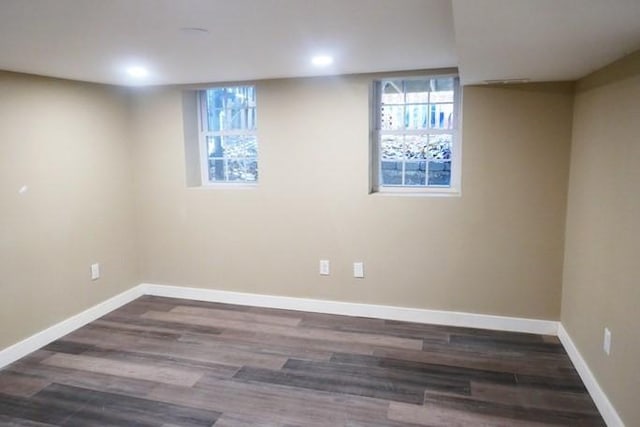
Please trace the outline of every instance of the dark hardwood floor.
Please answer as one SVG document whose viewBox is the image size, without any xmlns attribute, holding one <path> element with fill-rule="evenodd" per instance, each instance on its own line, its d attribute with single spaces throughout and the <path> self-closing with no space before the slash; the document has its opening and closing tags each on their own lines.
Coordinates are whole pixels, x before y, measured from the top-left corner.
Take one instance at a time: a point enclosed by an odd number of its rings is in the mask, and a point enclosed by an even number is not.
<svg viewBox="0 0 640 427">
<path fill-rule="evenodd" d="M 548 425 L 603 426 L 603 422 L 557 337 L 428 325 L 153 297 L 143 297 L 33 353 L 0 371 L 0 425 L 9 426 L 272 426 L 538 426 Z"/>
</svg>

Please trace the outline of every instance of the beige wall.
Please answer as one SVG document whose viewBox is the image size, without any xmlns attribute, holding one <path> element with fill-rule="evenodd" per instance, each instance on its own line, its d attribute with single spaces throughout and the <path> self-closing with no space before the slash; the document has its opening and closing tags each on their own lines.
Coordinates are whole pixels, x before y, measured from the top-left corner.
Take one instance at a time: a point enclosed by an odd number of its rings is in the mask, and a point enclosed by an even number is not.
<svg viewBox="0 0 640 427">
<path fill-rule="evenodd" d="M 259 82 L 261 179 L 255 189 L 197 189 L 185 187 L 184 137 L 181 88 L 138 89 L 131 97 L 117 88 L 7 73 L 0 73 L 0 199 L 2 203 L 0 254 L 2 297 L 0 301 L 0 348 L 5 347 L 143 281 L 272 294 L 551 319 L 558 319 L 565 200 L 572 93 L 569 85 L 535 85 L 500 87 L 468 87 L 464 92 L 463 197 L 412 197 L 368 195 L 368 76 Z M 316 266 L 322 257 L 332 260 L 332 276 L 319 277 Z M 366 279 L 351 279 L 351 262 L 365 261 Z M 91 283 L 87 269 L 92 262 L 101 262 L 103 278 Z"/>
<path fill-rule="evenodd" d="M 563 295 L 562 302 L 562 322 L 606 393 L 628 426 L 640 426 L 640 407 L 638 403 L 640 376 L 637 369 L 640 358 L 640 310 L 640 265 L 638 259 L 640 245 L 640 51 L 590 76 L 579 83 L 575 104 L 566 240 Z M 612 349 L 609 357 L 602 350 L 604 327 L 612 331 Z"/>
<path fill-rule="evenodd" d="M 256 189 L 194 189 L 185 187 L 185 161 L 180 88 L 147 89 L 137 94 L 133 105 L 137 204 L 141 243 L 140 268 L 143 281 L 268 294 L 549 319 L 559 318 L 566 194 L 573 95 L 571 84 L 469 87 L 464 90 L 463 197 L 394 197 L 368 194 L 368 76 L 348 77 L 265 81 L 258 84 L 260 167 L 260 183 Z M 366 279 L 351 278 L 351 262 L 364 260 Z M 330 259 L 333 273 L 328 277 L 318 276 L 318 259 Z"/>
<path fill-rule="evenodd" d="M 12 344 L 137 284 L 136 253 L 133 237 L 134 233 L 130 144 L 128 138 L 127 97 L 114 88 L 0 72 L 0 349 Z M 100 261 L 103 278 L 96 282 L 89 281 L 89 265 Z M 18 190 L 26 185 L 29 189 L 21 195 Z"/>
</svg>

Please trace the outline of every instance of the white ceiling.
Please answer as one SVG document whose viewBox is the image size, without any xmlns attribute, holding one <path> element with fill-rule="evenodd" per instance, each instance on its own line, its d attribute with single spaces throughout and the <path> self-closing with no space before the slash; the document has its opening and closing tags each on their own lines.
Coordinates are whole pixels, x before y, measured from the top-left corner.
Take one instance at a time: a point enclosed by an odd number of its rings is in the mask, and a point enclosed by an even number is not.
<svg viewBox="0 0 640 427">
<path fill-rule="evenodd" d="M 458 66 L 464 83 L 519 78 L 541 81 L 576 79 L 640 47 L 640 0 L 55 0 L 0 0 L 0 69 L 87 81 L 117 84 L 175 84 L 449 67 Z M 335 63 L 324 70 L 310 65 L 311 56 L 320 53 L 334 55 Z M 126 74 L 126 68 L 135 65 L 146 66 L 151 74 L 146 79 L 134 80 Z M 208 29 L 206 34 L 180 31 L 184 27 Z"/>
</svg>

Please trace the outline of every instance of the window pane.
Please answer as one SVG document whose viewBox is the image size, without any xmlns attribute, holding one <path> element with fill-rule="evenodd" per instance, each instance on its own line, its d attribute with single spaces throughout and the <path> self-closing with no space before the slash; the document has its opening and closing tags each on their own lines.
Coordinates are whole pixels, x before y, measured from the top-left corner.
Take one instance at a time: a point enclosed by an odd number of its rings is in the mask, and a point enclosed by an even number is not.
<svg viewBox="0 0 640 427">
<path fill-rule="evenodd" d="M 383 135 L 381 138 L 381 158 L 386 160 L 387 159 L 393 160 L 398 159 L 404 159 L 404 149 L 403 136 L 399 135 Z"/>
<path fill-rule="evenodd" d="M 381 104 L 404 104 L 403 82 L 400 80 L 389 80 L 381 82 Z"/>
<path fill-rule="evenodd" d="M 222 138 L 218 136 L 212 137 L 214 136 L 206 136 L 207 144 L 207 151 L 208 157 L 224 157 L 224 152 L 222 142 Z"/>
<path fill-rule="evenodd" d="M 381 185 L 402 185 L 402 162 L 381 161 Z"/>
<path fill-rule="evenodd" d="M 242 101 L 244 107 L 255 107 L 256 105 L 255 87 L 251 86 L 244 86 L 242 87 L 238 87 L 236 91 L 236 96 L 239 101 Z"/>
<path fill-rule="evenodd" d="M 429 135 L 406 135 L 405 138 L 405 148 L 406 158 L 410 160 L 425 159 L 427 158 L 427 149 L 429 145 Z"/>
<path fill-rule="evenodd" d="M 428 185 L 433 186 L 450 186 L 451 176 L 451 161 L 442 162 L 429 161 L 429 170 Z"/>
<path fill-rule="evenodd" d="M 454 108 L 452 103 L 445 104 L 430 104 L 430 127 L 436 129 L 453 129 L 453 112 Z"/>
<path fill-rule="evenodd" d="M 238 135 L 230 136 L 222 136 L 223 156 L 229 158 L 238 158 L 257 157 L 257 144 L 256 137 L 251 135 Z"/>
<path fill-rule="evenodd" d="M 430 102 L 433 103 L 451 103 L 453 102 L 454 92 L 452 91 L 443 91 L 441 92 L 432 92 L 430 95 Z"/>
<path fill-rule="evenodd" d="M 206 91 L 206 95 L 207 107 L 210 110 L 216 109 L 220 109 L 224 108 L 225 92 L 223 89 L 211 89 Z"/>
<path fill-rule="evenodd" d="M 255 107 L 255 88 L 247 86 L 241 86 L 237 87 L 215 88 L 207 90 L 207 104 L 210 109 L 229 109 L 238 108 Z"/>
<path fill-rule="evenodd" d="M 406 103 L 423 103 L 425 104 L 429 102 L 430 80 L 406 80 L 405 83 Z"/>
<path fill-rule="evenodd" d="M 423 105 L 406 105 L 406 124 L 407 129 L 428 129 L 429 106 L 425 104 Z"/>
<path fill-rule="evenodd" d="M 455 81 L 455 77 L 443 77 L 441 78 L 435 78 L 430 80 L 431 93 L 430 95 L 431 97 L 430 102 L 453 102 L 453 98 Z"/>
<path fill-rule="evenodd" d="M 239 181 L 252 182 L 257 181 L 258 174 L 257 157 L 257 144 L 255 136 L 247 135 L 239 135 L 235 136 L 207 136 L 208 164 L 208 175 L 210 181 Z"/>
<path fill-rule="evenodd" d="M 228 181 L 235 181 L 252 182 L 257 181 L 257 159 L 229 159 L 227 163 L 228 165 Z"/>
<path fill-rule="evenodd" d="M 255 114 L 255 108 L 256 104 L 254 87 L 243 87 L 218 88 L 206 90 L 206 122 L 209 131 L 216 131 L 232 129 L 253 129 L 256 127 Z"/>
<path fill-rule="evenodd" d="M 210 181 L 225 181 L 226 177 L 225 170 L 226 160 L 219 158 L 210 158 L 208 161 L 208 175 Z"/>
<path fill-rule="evenodd" d="M 429 139 L 428 151 L 428 155 L 430 159 L 441 160 L 447 160 L 451 159 L 452 139 L 452 134 L 441 134 L 439 135 L 431 135 Z"/>
<path fill-rule="evenodd" d="M 255 108 L 241 108 L 237 109 L 212 110 L 208 114 L 208 126 L 210 131 L 235 130 L 248 130 L 256 128 L 256 117 Z"/>
<path fill-rule="evenodd" d="M 418 186 L 424 186 L 426 178 L 426 162 L 405 162 L 405 185 Z"/>
<path fill-rule="evenodd" d="M 381 129 L 386 130 L 393 130 L 400 129 L 404 128 L 404 106 L 382 106 L 380 110 L 380 116 L 381 124 L 380 122 Z"/>
<path fill-rule="evenodd" d="M 215 110 L 207 109 L 207 115 L 206 120 L 207 130 L 212 131 L 218 131 L 224 127 L 224 124 L 221 122 L 225 119 L 222 116 L 221 118 L 222 110 Z"/>
</svg>

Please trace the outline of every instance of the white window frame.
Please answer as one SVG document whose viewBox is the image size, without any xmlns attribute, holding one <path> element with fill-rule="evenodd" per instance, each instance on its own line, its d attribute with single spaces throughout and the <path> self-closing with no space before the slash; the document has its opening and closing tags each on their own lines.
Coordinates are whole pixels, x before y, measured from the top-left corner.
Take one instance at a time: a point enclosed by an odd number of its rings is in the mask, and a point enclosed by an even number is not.
<svg viewBox="0 0 640 427">
<path fill-rule="evenodd" d="M 256 86 L 251 84 L 239 84 L 235 85 L 215 86 L 201 89 L 197 91 L 197 107 L 200 159 L 201 181 L 203 186 L 209 186 L 213 187 L 217 186 L 230 187 L 254 187 L 258 185 L 259 179 L 260 164 L 259 159 L 259 142 L 258 145 L 258 151 L 255 160 L 258 165 L 258 178 L 254 181 L 248 181 L 210 180 L 209 175 L 209 162 L 207 138 L 218 136 L 253 136 L 257 138 L 257 95 Z M 256 92 L 256 105 L 255 109 L 256 115 L 256 127 L 252 129 L 237 130 L 209 131 L 204 112 L 207 108 L 206 91 L 214 89 L 223 89 L 232 87 L 253 87 Z M 233 158 L 236 159 L 243 160 L 243 158 Z M 250 158 L 244 158 L 245 160 Z"/>
<path fill-rule="evenodd" d="M 432 74 L 416 76 L 391 76 L 375 80 L 372 86 L 371 107 L 370 188 L 370 193 L 406 195 L 413 195 L 458 196 L 461 192 L 461 163 L 462 153 L 461 134 L 462 110 L 461 106 L 462 100 L 458 74 L 446 73 L 448 74 Z M 384 80 L 424 80 L 448 77 L 454 78 L 453 119 L 452 129 L 417 129 L 381 130 L 381 85 Z M 447 134 L 452 134 L 451 161 L 451 174 L 449 186 L 390 186 L 381 184 L 381 152 L 382 148 L 381 139 L 383 133 L 404 135 Z M 428 184 L 428 165 L 426 179 Z"/>
</svg>

